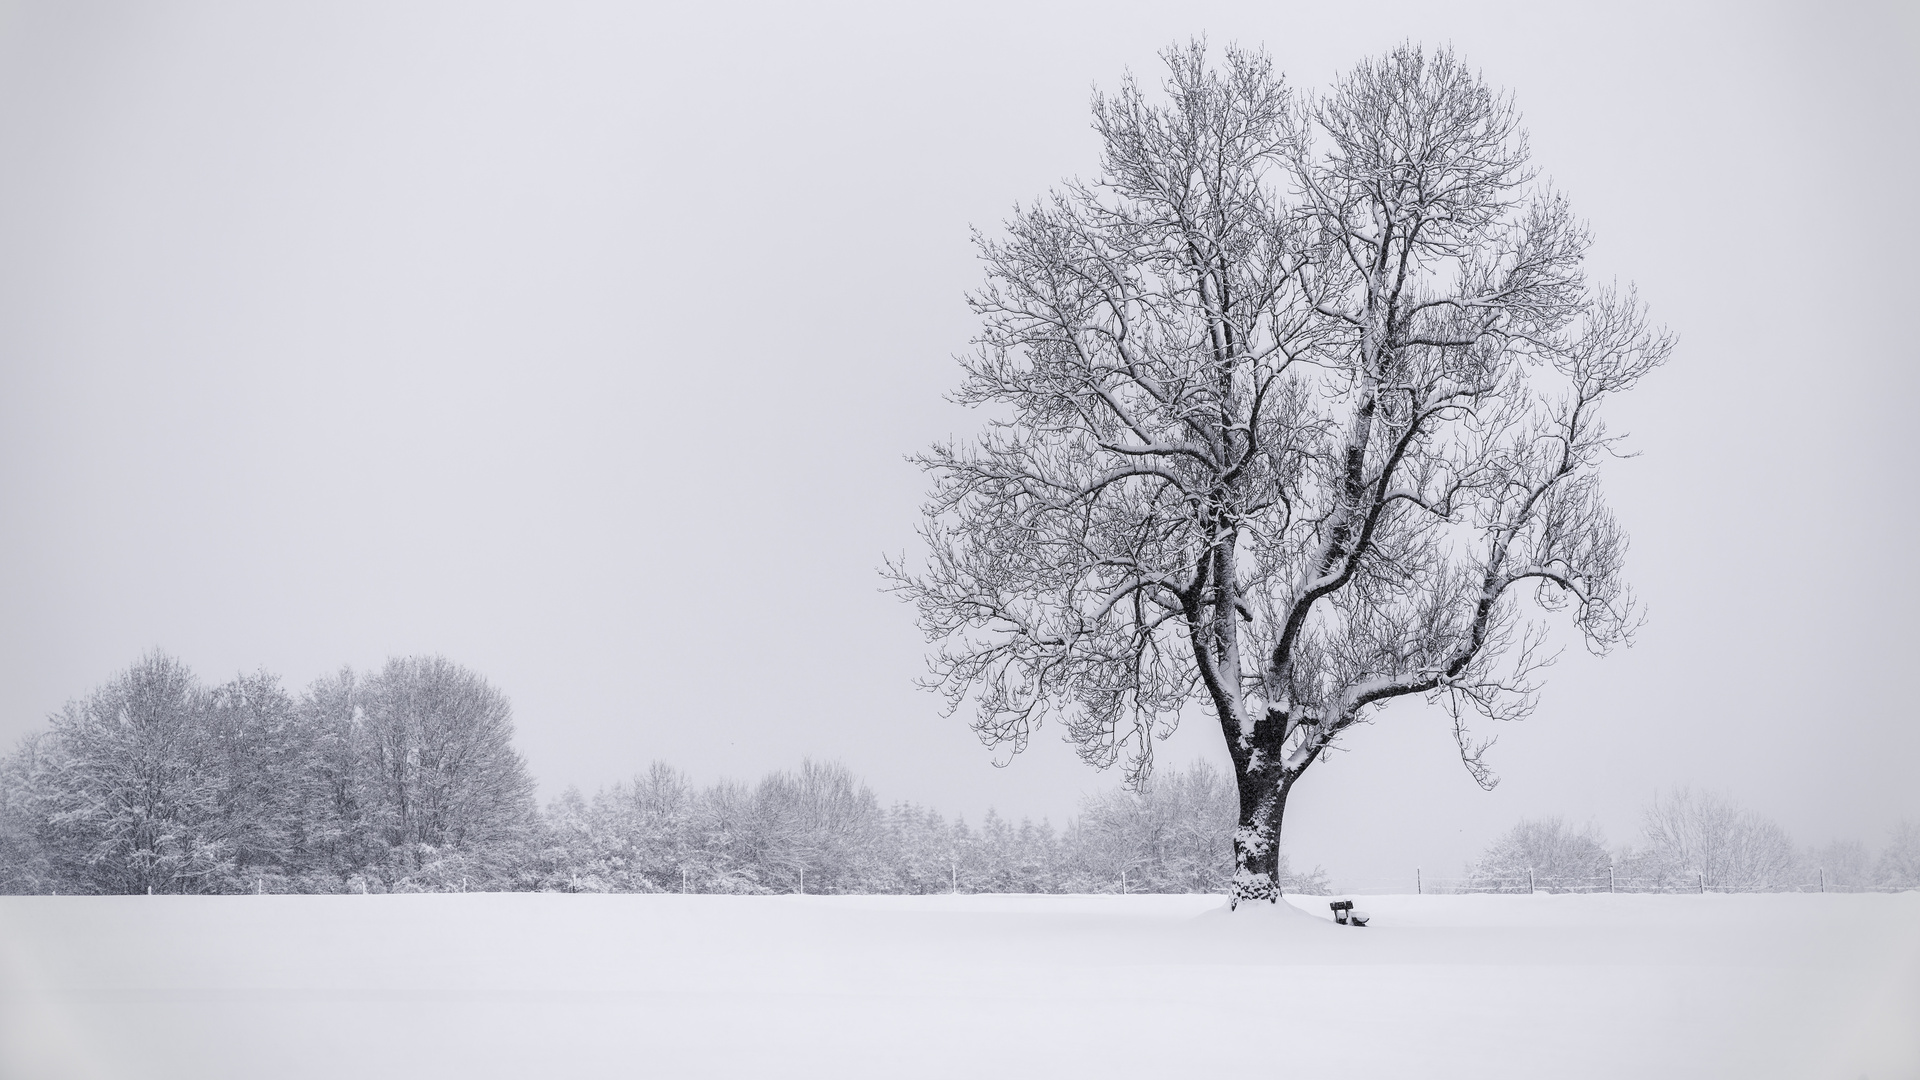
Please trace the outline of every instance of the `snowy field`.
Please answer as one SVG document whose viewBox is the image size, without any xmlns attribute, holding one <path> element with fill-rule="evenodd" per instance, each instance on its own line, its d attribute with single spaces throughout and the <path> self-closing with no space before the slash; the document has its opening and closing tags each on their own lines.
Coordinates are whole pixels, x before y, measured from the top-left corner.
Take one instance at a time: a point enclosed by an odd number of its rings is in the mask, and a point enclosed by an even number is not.
<svg viewBox="0 0 1920 1080">
<path fill-rule="evenodd" d="M 1899 1080 L 1920 1076 L 1920 892 L 1894 895 L 1369 896 L 1358 899 L 1375 924 L 1362 930 L 1334 926 L 1321 899 L 1234 915 L 1210 897 L 757 897 L 534 895 L 0 898 L 0 1072 L 7 1077 L 1178 1077 L 1770 1077 Z"/>
</svg>

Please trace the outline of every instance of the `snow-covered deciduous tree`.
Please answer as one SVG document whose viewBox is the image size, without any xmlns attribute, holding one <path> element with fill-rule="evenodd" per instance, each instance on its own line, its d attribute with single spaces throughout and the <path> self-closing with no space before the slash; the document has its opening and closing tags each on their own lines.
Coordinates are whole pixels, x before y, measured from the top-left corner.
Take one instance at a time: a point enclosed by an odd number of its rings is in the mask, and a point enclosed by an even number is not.
<svg viewBox="0 0 1920 1080">
<path fill-rule="evenodd" d="M 508 848 L 526 838 L 536 819 L 532 780 L 513 744 L 510 702 L 478 675 L 438 656 L 394 658 L 361 685 L 357 699 L 358 731 L 368 791 L 361 806 L 387 850 L 386 870 L 397 885 L 412 877 L 424 885 L 438 879 L 491 878 L 513 854 Z"/>
<path fill-rule="evenodd" d="M 977 239 L 987 282 L 969 298 L 983 325 L 956 400 L 990 410 L 985 433 L 922 455 L 935 486 L 925 516 L 926 567 L 888 569 L 937 648 L 931 680 L 956 708 L 971 696 L 983 740 L 1019 753 L 1043 717 L 1058 717 L 1084 760 L 1103 767 L 1125 756 L 1132 782 L 1150 775 L 1153 745 L 1196 699 L 1221 725 L 1237 786 L 1234 899 L 1275 899 L 1282 816 L 1291 787 L 1346 731 L 1398 698 L 1423 697 L 1448 708 L 1464 761 L 1477 782 L 1494 784 L 1467 717 L 1518 718 L 1529 712 L 1545 654 L 1535 612 L 1563 611 L 1597 653 L 1627 641 L 1638 616 L 1621 573 L 1626 537 L 1602 501 L 1595 468 L 1617 447 L 1601 408 L 1667 358 L 1671 341 L 1648 325 L 1633 291 L 1591 286 L 1581 271 L 1589 236 L 1564 197 L 1535 180 L 1514 107 L 1448 52 L 1404 47 L 1354 68 L 1319 98 L 1295 97 L 1262 54 L 1231 49 L 1216 69 L 1200 44 L 1170 50 L 1162 100 L 1129 82 L 1093 102 L 1103 171 L 1017 211 L 1002 236 Z"/>
<path fill-rule="evenodd" d="M 1910 820 L 1902 820 L 1893 829 L 1888 844 L 1881 853 L 1875 867 L 1875 884 L 1906 889 L 1920 888 L 1920 824 Z"/>
<path fill-rule="evenodd" d="M 1656 798 L 1643 811 L 1642 846 L 1624 860 L 1626 872 L 1639 882 L 1664 887 L 1683 888 L 1691 886 L 1737 890 L 1773 889 L 1799 884 L 1795 847 L 1781 826 L 1719 794 L 1679 788 Z"/>
<path fill-rule="evenodd" d="M 378 803 L 375 775 L 364 732 L 364 715 L 360 706 L 366 679 L 345 666 L 333 675 L 320 677 L 306 688 L 296 706 L 311 743 L 308 778 L 317 798 L 305 820 L 306 874 L 311 888 L 325 892 L 356 875 L 364 880 L 369 867 L 384 860 L 386 847 L 373 822 L 373 809 Z"/>
<path fill-rule="evenodd" d="M 274 676 L 263 671 L 239 677 L 210 691 L 205 715 L 206 731 L 218 779 L 217 803 L 232 852 L 234 884 L 266 889 L 269 878 L 274 892 L 300 887 L 295 882 L 314 869 L 315 841 L 330 833 L 325 790 L 317 764 L 316 734 Z"/>
<path fill-rule="evenodd" d="M 796 883 L 806 892 L 839 893 L 860 891 L 860 883 L 871 878 L 882 858 L 877 848 L 882 812 L 874 793 L 841 763 L 808 760 L 792 779 L 790 790 L 802 838 L 797 845 L 806 875 Z"/>
<path fill-rule="evenodd" d="M 856 884 L 869 870 L 882 812 L 875 796 L 842 764 L 805 760 L 797 773 L 774 772 L 754 787 L 741 832 L 758 877 L 775 891 L 827 893 L 860 891 Z"/>
<path fill-rule="evenodd" d="M 76 891 L 108 893 L 218 892 L 234 863 L 233 818 L 222 813 L 220 759 L 208 731 L 209 695 L 182 663 L 161 653 L 149 654 L 88 697 L 71 703 L 53 717 L 50 744 L 46 747 L 43 837 L 55 876 Z"/>
<path fill-rule="evenodd" d="M 1535 890 L 1553 892 L 1607 887 L 1612 860 L 1602 836 L 1593 827 L 1575 830 L 1558 816 L 1521 821 L 1489 846 L 1480 859 L 1468 868 L 1468 886 L 1471 891 L 1524 892 Z"/>
</svg>

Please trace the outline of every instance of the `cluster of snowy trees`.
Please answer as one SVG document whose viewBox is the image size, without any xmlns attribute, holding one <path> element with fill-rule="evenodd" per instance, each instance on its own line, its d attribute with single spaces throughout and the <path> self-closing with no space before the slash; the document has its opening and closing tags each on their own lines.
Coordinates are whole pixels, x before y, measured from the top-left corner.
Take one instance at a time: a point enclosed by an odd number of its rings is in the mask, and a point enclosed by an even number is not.
<svg viewBox="0 0 1920 1080">
<path fill-rule="evenodd" d="M 164 893 L 515 890 L 765 892 L 1209 892 L 1225 890 L 1233 872 L 1234 788 L 1226 776 L 1202 763 L 1137 792 L 1118 789 L 1090 797 L 1064 829 L 987 814 L 977 827 L 912 803 L 885 807 L 843 765 L 809 763 L 747 785 L 724 781 L 700 789 L 665 764 L 589 796 L 572 790 L 541 810 L 525 763 L 513 747 L 510 703 L 481 677 L 440 657 L 394 659 L 370 675 L 345 669 L 293 695 L 264 671 L 208 688 L 177 660 L 155 653 L 68 706 L 0 762 L 0 893 Z M 1282 863 L 1286 884 L 1296 891 L 1325 891 L 1323 874 L 1296 875 Z"/>
<path fill-rule="evenodd" d="M 1777 823 L 1718 794 L 1681 788 L 1656 798 L 1643 810 L 1641 833 L 1634 843 L 1611 850 L 1597 827 L 1573 828 L 1558 816 L 1522 821 L 1495 841 L 1467 871 L 1461 886 L 1469 891 L 1586 891 L 1612 888 L 1640 891 L 1706 890 L 1747 891 L 1825 889 L 1920 888 L 1920 825 L 1904 821 L 1895 826 L 1888 844 L 1875 859 L 1858 841 L 1836 841 L 1819 848 L 1799 848 Z"/>
<path fill-rule="evenodd" d="M 507 699 L 477 675 L 438 657 L 393 659 L 372 675 L 343 670 L 294 696 L 264 671 L 209 688 L 173 657 L 153 653 L 52 717 L 49 731 L 28 736 L 0 765 L 0 889 L 11 892 L 155 893 L 497 887 L 514 883 L 538 818 L 532 780 L 514 747 Z"/>
</svg>

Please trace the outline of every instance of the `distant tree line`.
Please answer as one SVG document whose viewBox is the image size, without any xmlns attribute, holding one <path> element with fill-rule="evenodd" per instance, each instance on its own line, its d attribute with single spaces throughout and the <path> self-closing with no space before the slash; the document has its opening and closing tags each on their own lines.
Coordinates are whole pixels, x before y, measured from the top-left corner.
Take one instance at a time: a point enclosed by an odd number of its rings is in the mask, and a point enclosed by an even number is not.
<svg viewBox="0 0 1920 1080">
<path fill-rule="evenodd" d="M 1230 783 L 1204 762 L 1164 777 L 1139 794 L 1119 788 L 1084 799 L 1079 815 L 1057 831 L 1049 822 L 1011 821 L 989 810 L 977 827 L 910 802 L 885 806 L 842 765 L 805 762 L 797 772 L 774 772 L 752 786 L 723 782 L 699 789 L 664 763 L 588 798 L 572 790 L 548 807 L 543 820 L 547 843 L 540 887 L 594 891 L 882 893 L 1224 892 L 1234 869 L 1231 840 L 1236 808 Z M 1289 876 L 1296 892 L 1326 891 L 1323 873 Z"/>
<path fill-rule="evenodd" d="M 172 657 L 153 653 L 65 708 L 0 762 L 0 893 L 179 893 L 518 890 L 765 893 L 1102 892 L 1224 892 L 1234 869 L 1231 839 L 1237 808 L 1231 783 L 1205 763 L 1163 776 L 1142 792 L 1117 789 L 1089 797 L 1064 828 L 987 813 L 977 827 L 909 802 L 885 806 L 842 765 L 808 762 L 750 785 L 724 781 L 701 788 L 664 763 L 587 797 L 574 789 L 540 809 L 525 762 L 515 750 L 509 701 L 481 677 L 440 657 L 397 658 L 371 674 L 344 669 L 293 695 L 265 671 L 209 688 Z M 1324 874 L 1296 874 L 1281 864 L 1292 891 L 1325 892 Z"/>
<path fill-rule="evenodd" d="M 1858 841 L 1836 841 L 1820 847 L 1799 848 L 1778 824 L 1718 794 L 1681 788 L 1655 798 L 1643 809 L 1640 836 L 1630 844 L 1611 849 L 1597 827 L 1574 828 L 1557 816 L 1522 821 L 1493 842 L 1459 881 L 1435 885 L 1476 892 L 1577 891 L 1752 891 L 1902 889 L 1920 888 L 1920 826 L 1908 820 L 1898 823 L 1877 859 Z"/>
</svg>

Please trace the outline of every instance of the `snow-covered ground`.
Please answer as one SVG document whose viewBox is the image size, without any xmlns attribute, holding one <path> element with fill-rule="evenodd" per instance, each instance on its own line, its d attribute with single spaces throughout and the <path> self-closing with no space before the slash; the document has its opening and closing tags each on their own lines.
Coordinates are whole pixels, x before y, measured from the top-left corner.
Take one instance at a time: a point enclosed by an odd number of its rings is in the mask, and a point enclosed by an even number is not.
<svg viewBox="0 0 1920 1080">
<path fill-rule="evenodd" d="M 1365 930 L 1334 926 L 1321 898 L 1234 914 L 1210 897 L 758 897 L 532 895 L 0 898 L 0 1075 L 7 1077 L 1082 1077 L 1772 1077 L 1895 1080 L 1920 1076 L 1920 892 L 1894 895 L 1367 896 L 1358 901 L 1375 919 Z"/>
</svg>

